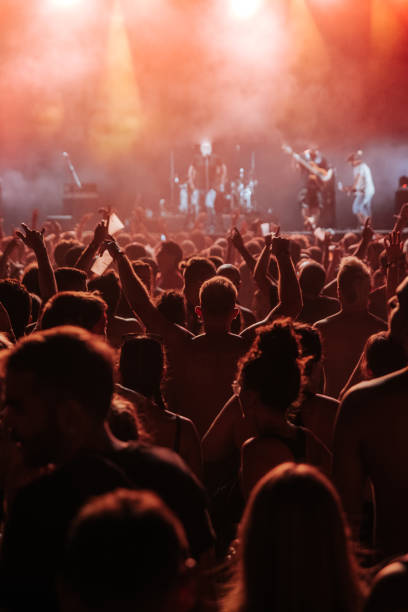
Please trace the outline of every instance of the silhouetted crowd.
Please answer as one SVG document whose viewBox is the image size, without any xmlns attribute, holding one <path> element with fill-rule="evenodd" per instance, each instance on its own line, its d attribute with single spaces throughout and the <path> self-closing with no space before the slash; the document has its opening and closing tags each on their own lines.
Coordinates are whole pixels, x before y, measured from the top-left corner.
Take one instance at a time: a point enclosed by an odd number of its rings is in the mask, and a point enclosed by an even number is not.
<svg viewBox="0 0 408 612">
<path fill-rule="evenodd" d="M 84 612 L 408 612 L 408 248 L 401 235 L 408 224 L 408 204 L 404 204 L 390 235 L 378 235 L 368 219 L 361 232 L 335 237 L 331 232 L 286 236 L 277 231 L 262 237 L 261 224 L 236 218 L 225 236 L 208 235 L 199 223 L 190 230 L 170 233 L 161 219 L 151 232 L 141 210 L 130 225 L 118 231 L 110 210 L 85 216 L 69 231 L 53 220 L 40 226 L 37 212 L 12 235 L 6 236 L 0 225 L 0 356 L 2 404 L 0 427 L 0 611 Z"/>
</svg>

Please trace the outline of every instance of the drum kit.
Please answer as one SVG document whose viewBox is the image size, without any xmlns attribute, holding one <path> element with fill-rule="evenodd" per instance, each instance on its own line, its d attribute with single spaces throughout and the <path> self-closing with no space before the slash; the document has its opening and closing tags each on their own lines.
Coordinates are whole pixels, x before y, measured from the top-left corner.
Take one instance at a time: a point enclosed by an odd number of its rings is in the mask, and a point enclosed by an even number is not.
<svg viewBox="0 0 408 612">
<path fill-rule="evenodd" d="M 211 188 L 206 194 L 201 193 L 198 189 L 192 190 L 189 186 L 188 182 L 181 183 L 176 176 L 175 181 L 179 188 L 179 204 L 178 209 L 181 214 L 194 214 L 195 217 L 201 212 L 210 211 L 221 214 L 226 214 L 239 211 L 243 214 L 248 214 L 256 211 L 256 204 L 255 193 L 258 182 L 253 176 L 253 171 L 240 168 L 239 172 L 236 177 L 225 185 L 221 185 L 218 189 Z"/>
</svg>

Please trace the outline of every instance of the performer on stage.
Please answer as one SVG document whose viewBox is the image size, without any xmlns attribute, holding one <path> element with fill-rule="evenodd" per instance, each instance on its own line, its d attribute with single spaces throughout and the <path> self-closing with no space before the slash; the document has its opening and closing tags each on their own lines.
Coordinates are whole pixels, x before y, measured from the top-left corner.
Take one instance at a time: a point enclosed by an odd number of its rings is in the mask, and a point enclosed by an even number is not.
<svg viewBox="0 0 408 612">
<path fill-rule="evenodd" d="M 333 170 L 331 169 L 327 160 L 318 149 L 317 147 L 310 147 L 304 151 L 301 155 L 310 167 L 308 168 L 304 165 L 300 166 L 303 174 L 306 178 L 306 182 L 299 194 L 299 199 L 302 215 L 304 219 L 306 229 L 314 230 L 319 222 L 325 225 L 332 225 L 333 221 L 335 190 L 334 185 Z"/>
<path fill-rule="evenodd" d="M 353 168 L 354 181 L 351 190 L 355 197 L 354 198 L 352 210 L 357 217 L 360 225 L 363 226 L 367 218 L 372 216 L 371 202 L 375 192 L 375 188 L 370 168 L 363 160 L 363 152 L 360 150 L 348 156 L 347 161 Z"/>
<path fill-rule="evenodd" d="M 219 219 L 219 215 L 222 211 L 227 179 L 227 167 L 223 160 L 217 155 L 212 152 L 212 145 L 209 140 L 205 140 L 199 145 L 198 149 L 188 170 L 188 182 L 190 197 L 190 212 L 196 217 L 201 210 L 206 210 L 208 214 L 208 219 L 209 229 L 213 231 L 215 222 Z"/>
<path fill-rule="evenodd" d="M 300 154 L 293 152 L 292 148 L 283 144 L 283 150 L 294 158 L 298 164 L 305 179 L 304 185 L 299 193 L 298 199 L 304 221 L 305 228 L 309 230 L 314 230 L 317 226 L 322 216 L 322 221 L 324 220 L 325 225 L 334 225 L 334 219 L 335 195 L 334 182 L 334 170 L 329 165 L 327 161 L 317 147 L 310 147 Z"/>
</svg>

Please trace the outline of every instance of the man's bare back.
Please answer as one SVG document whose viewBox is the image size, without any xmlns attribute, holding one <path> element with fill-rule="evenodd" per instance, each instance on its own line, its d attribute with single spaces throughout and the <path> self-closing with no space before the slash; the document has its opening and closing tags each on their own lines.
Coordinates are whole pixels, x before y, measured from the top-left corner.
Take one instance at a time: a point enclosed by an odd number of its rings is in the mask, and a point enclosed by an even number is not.
<svg viewBox="0 0 408 612">
<path fill-rule="evenodd" d="M 376 513 L 376 534 L 375 547 L 385 556 L 400 553 L 408 550 L 408 523 L 406 519 L 408 512 L 408 446 L 407 442 L 408 420 L 408 368 L 398 372 L 353 387 L 344 399 L 341 405 L 335 430 L 334 449 L 334 477 L 343 501 L 347 514 L 354 525 L 358 525 L 361 513 L 364 485 L 368 479 L 373 483 L 375 493 Z"/>
<path fill-rule="evenodd" d="M 325 394 L 337 398 L 354 369 L 360 357 L 367 339 L 373 334 L 387 329 L 385 322 L 366 311 L 347 313 L 342 311 L 318 322 L 314 325 L 321 333 L 323 349 L 323 360 L 326 378 Z"/>
</svg>

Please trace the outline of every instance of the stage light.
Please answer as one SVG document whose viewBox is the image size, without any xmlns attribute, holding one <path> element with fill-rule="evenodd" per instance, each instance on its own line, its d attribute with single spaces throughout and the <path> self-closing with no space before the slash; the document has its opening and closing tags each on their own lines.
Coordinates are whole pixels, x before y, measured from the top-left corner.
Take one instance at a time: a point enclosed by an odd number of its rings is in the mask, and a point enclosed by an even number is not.
<svg viewBox="0 0 408 612">
<path fill-rule="evenodd" d="M 247 19 L 254 16 L 258 12 L 262 6 L 264 0 L 229 0 L 231 15 L 238 19 Z"/>
<path fill-rule="evenodd" d="M 49 4 L 54 7 L 57 8 L 61 7 L 62 8 L 67 8 L 72 7 L 79 4 L 82 0 L 48 0 Z"/>
</svg>

